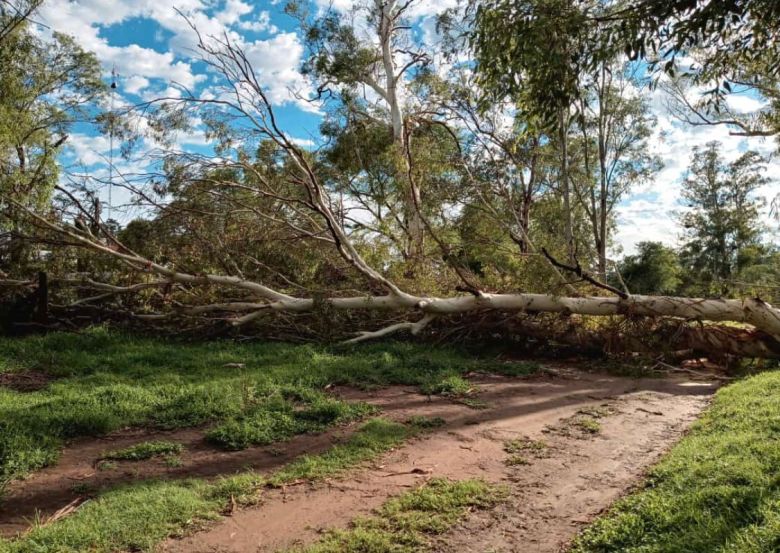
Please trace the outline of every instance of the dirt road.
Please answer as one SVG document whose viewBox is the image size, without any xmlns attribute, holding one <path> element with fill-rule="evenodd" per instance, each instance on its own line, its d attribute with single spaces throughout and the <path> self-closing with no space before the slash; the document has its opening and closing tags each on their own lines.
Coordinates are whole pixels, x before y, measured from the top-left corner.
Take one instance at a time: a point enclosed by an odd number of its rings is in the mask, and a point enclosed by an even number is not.
<svg viewBox="0 0 780 553">
<path fill-rule="evenodd" d="M 436 550 L 451 552 L 511 551 L 549 553 L 561 551 L 582 526 L 637 482 L 643 471 L 674 443 L 705 406 L 716 387 L 712 383 L 665 379 L 634 379 L 570 372 L 559 377 L 518 380 L 499 378 L 478 380 L 480 410 L 442 398 L 427 398 L 410 389 L 396 387 L 369 394 L 347 391 L 343 395 L 373 401 L 389 416 L 401 420 L 413 415 L 444 417 L 447 425 L 383 457 L 380 461 L 338 480 L 266 492 L 260 505 L 239 512 L 188 538 L 167 541 L 162 548 L 168 552 L 207 553 L 222 552 L 247 553 L 271 551 L 315 541 L 323 529 L 347 526 L 354 517 L 368 514 L 390 497 L 423 483 L 432 476 L 460 479 L 477 477 L 509 486 L 510 500 L 498 509 L 473 516 L 441 539 Z M 529 455 L 528 464 L 507 465 L 506 441 L 524 439 L 545 443 L 544 453 Z M 582 417 L 596 422 L 581 426 Z"/>
</svg>

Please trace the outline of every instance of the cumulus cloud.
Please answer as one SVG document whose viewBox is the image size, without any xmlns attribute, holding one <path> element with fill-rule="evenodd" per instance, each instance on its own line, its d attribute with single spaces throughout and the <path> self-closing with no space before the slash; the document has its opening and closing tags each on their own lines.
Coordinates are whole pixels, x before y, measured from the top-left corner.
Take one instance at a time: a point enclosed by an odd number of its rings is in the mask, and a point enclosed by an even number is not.
<svg viewBox="0 0 780 553">
<path fill-rule="evenodd" d="M 660 89 L 652 92 L 643 91 L 644 94 L 652 94 L 651 106 L 658 119 L 654 135 L 651 140 L 651 148 L 663 161 L 664 167 L 649 184 L 634 190 L 616 209 L 618 220 L 616 242 L 629 254 L 636 251 L 636 244 L 641 241 L 660 241 L 672 246 L 676 245 L 682 230 L 677 215 L 686 208 L 680 202 L 682 185 L 695 147 L 702 147 L 713 140 L 721 143 L 721 153 L 726 161 L 732 162 L 747 150 L 752 149 L 769 158 L 766 175 L 775 181 L 757 191 L 757 196 L 769 200 L 780 193 L 780 161 L 775 157 L 776 144 L 771 140 L 757 137 L 745 138 L 731 135 L 728 126 L 691 126 L 676 120 L 666 111 L 663 93 Z M 729 96 L 729 107 L 734 110 L 749 113 L 762 108 L 764 104 L 753 97 L 742 95 Z M 769 212 L 766 208 L 762 214 L 766 228 L 777 228 L 777 222 L 769 219 Z"/>
</svg>

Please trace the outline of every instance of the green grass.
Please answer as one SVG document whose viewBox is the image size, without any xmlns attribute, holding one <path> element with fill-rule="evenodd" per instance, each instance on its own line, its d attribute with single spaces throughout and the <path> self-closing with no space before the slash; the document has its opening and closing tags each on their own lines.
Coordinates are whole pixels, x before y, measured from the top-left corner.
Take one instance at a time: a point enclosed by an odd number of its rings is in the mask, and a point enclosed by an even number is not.
<svg viewBox="0 0 780 553">
<path fill-rule="evenodd" d="M 304 479 L 314 480 L 335 476 L 359 463 L 367 461 L 394 447 L 421 431 L 419 427 L 401 424 L 379 418 L 368 421 L 346 441 L 319 455 L 304 456 L 267 477 L 251 471 L 209 482 L 201 479 L 189 479 L 174 481 L 154 480 L 120 486 L 104 493 L 87 503 L 71 516 L 50 525 L 36 527 L 18 540 L 0 540 L 0 553 L 74 553 L 88 551 L 92 553 L 107 553 L 117 551 L 150 551 L 165 537 L 198 527 L 205 521 L 217 518 L 230 499 L 246 505 L 255 502 L 265 486 L 280 486 Z"/>
<path fill-rule="evenodd" d="M 106 452 L 101 458 L 103 460 L 119 460 L 136 461 L 145 460 L 158 456 L 177 455 L 183 451 L 183 446 L 179 443 L 167 441 L 145 441 L 123 449 Z"/>
<path fill-rule="evenodd" d="M 644 488 L 617 503 L 611 511 L 588 528 L 575 543 L 571 553 L 772 553 L 780 551 L 780 372 L 771 372 L 745 379 L 720 390 L 716 395 L 712 406 L 692 430 L 650 473 Z"/>
<path fill-rule="evenodd" d="M 522 453 L 530 453 L 536 456 L 542 456 L 547 453 L 548 447 L 547 443 L 541 440 L 533 440 L 529 438 L 521 438 L 505 441 L 503 447 L 504 451 L 511 454 Z"/>
<path fill-rule="evenodd" d="M 578 429 L 585 433 L 590 434 L 596 434 L 600 433 L 602 428 L 600 423 L 596 420 L 591 418 L 580 418 L 573 423 Z"/>
<path fill-rule="evenodd" d="M 295 551 L 310 553 L 410 553 L 434 550 L 434 539 L 454 526 L 472 510 L 489 508 L 501 501 L 504 496 L 503 490 L 480 480 L 451 481 L 440 479 L 434 479 L 417 489 L 390 500 L 384 504 L 375 516 L 356 520 L 350 529 L 343 531 L 332 531 L 316 545 Z"/>
<path fill-rule="evenodd" d="M 538 368 L 527 363 L 515 364 L 477 358 L 453 349 L 442 349 L 398 342 L 380 343 L 337 349 L 317 346 L 268 343 L 238 344 L 227 341 L 189 344 L 130 337 L 97 327 L 81 334 L 57 333 L 20 339 L 0 338 L 0 372 L 38 370 L 54 378 L 45 390 L 23 393 L 0 387 L 0 491 L 6 481 L 55 462 L 61 445 L 70 438 L 101 435 L 127 426 L 169 429 L 212 424 L 208 438 L 219 446 L 232 449 L 284 440 L 297 433 L 315 431 L 370 414 L 369 407 L 341 402 L 327 396 L 323 389 L 328 385 L 348 385 L 369 388 L 393 384 L 414 385 L 429 393 L 459 393 L 468 383 L 460 376 L 474 371 L 525 375 Z"/>
</svg>

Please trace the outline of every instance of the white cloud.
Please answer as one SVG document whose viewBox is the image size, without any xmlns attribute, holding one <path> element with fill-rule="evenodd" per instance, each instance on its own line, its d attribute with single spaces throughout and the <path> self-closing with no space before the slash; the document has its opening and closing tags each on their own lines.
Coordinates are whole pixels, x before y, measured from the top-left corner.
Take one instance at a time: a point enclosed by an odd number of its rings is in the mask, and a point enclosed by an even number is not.
<svg viewBox="0 0 780 553">
<path fill-rule="evenodd" d="M 124 80 L 122 84 L 123 90 L 129 93 L 133 94 L 137 94 L 150 85 L 150 81 L 146 78 L 139 75 L 134 75 Z"/>
<path fill-rule="evenodd" d="M 721 142 L 721 155 L 727 162 L 735 161 L 745 150 L 752 149 L 770 158 L 777 147 L 771 139 L 731 136 L 728 126 L 693 126 L 684 124 L 672 118 L 665 108 L 664 92 L 658 89 L 652 93 L 651 106 L 658 119 L 650 149 L 662 159 L 664 167 L 649 184 L 633 191 L 616 209 L 618 227 L 615 239 L 623 248 L 625 253 L 635 253 L 637 243 L 641 241 L 659 241 L 675 246 L 682 231 L 675 213 L 685 209 L 679 203 L 683 181 L 695 146 L 701 147 L 712 141 Z M 780 161 L 774 156 L 768 163 L 766 175 L 776 181 L 758 192 L 757 196 L 770 200 L 780 192 Z M 742 95 L 729 97 L 730 107 L 736 111 L 743 109 L 748 112 L 761 108 L 763 104 L 754 98 Z M 762 215 L 767 227 L 776 228 L 778 222 L 769 220 L 767 208 Z M 645 90 L 643 94 L 651 94 Z"/>
</svg>

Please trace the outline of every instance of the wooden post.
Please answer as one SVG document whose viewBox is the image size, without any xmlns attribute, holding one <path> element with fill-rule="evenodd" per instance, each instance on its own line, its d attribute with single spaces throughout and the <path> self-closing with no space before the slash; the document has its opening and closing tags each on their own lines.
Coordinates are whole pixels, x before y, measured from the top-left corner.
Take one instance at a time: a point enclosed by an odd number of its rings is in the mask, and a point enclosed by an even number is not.
<svg viewBox="0 0 780 553">
<path fill-rule="evenodd" d="M 35 321 L 40 324 L 47 325 L 49 321 L 48 314 L 48 280 L 46 272 L 40 271 L 38 275 L 37 304 Z"/>
</svg>

